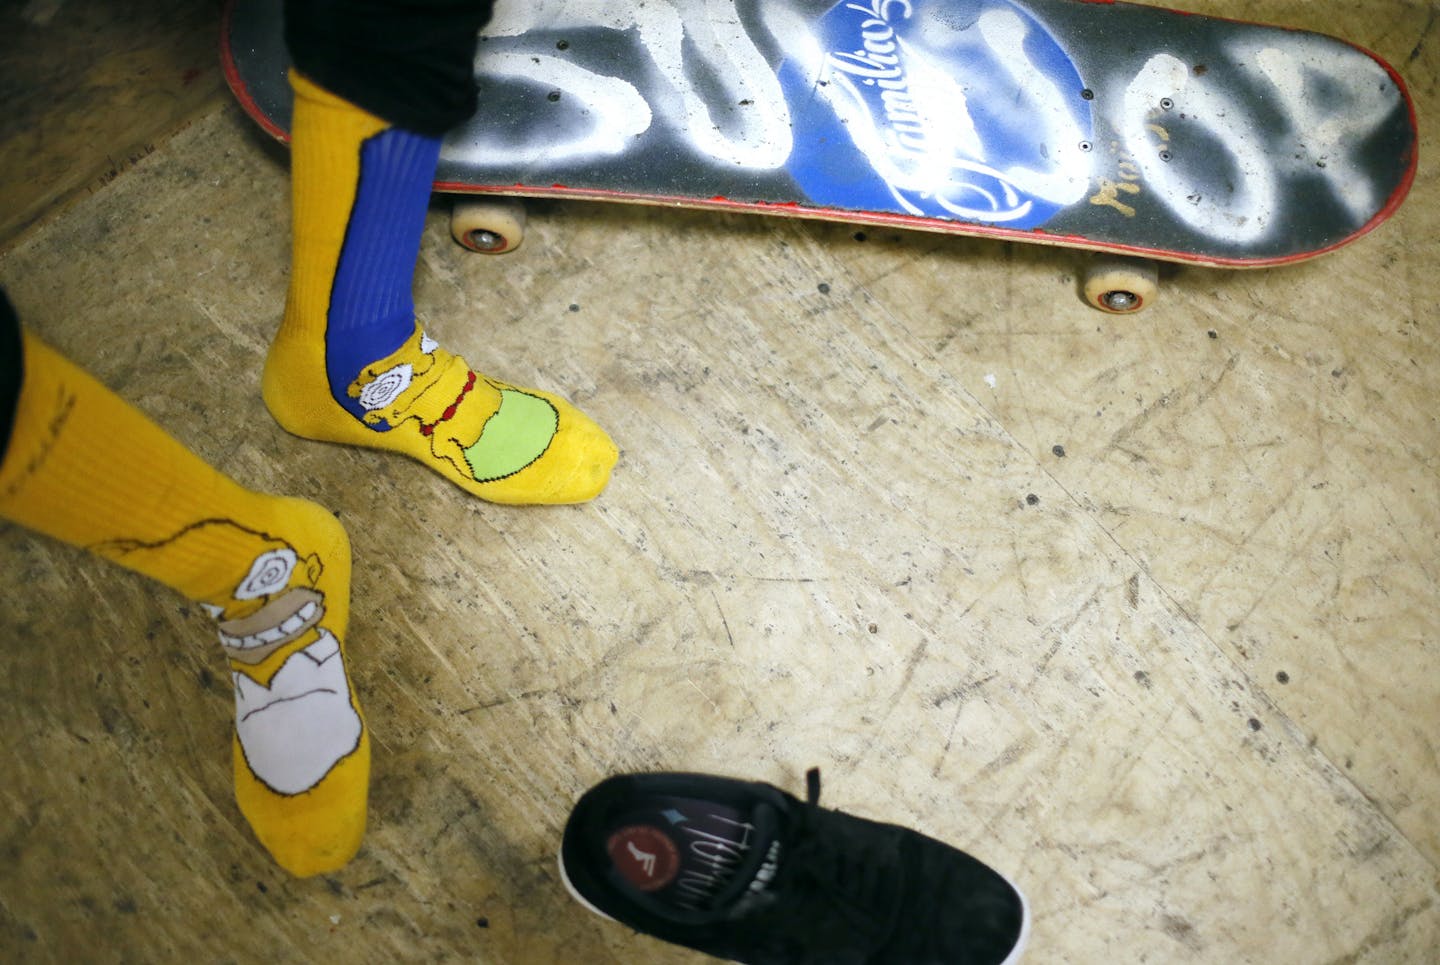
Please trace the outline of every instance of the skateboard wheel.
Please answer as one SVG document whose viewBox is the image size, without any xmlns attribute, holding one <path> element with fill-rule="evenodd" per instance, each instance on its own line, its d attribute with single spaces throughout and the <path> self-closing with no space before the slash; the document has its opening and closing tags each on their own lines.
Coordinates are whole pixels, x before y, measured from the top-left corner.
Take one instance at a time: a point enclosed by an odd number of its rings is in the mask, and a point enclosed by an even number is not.
<svg viewBox="0 0 1440 965">
<path fill-rule="evenodd" d="M 1086 270 L 1083 287 L 1086 301 L 1099 310 L 1113 314 L 1134 314 L 1153 304 L 1158 294 L 1158 266 L 1155 262 L 1132 259 L 1099 257 L 1093 260 Z"/>
<path fill-rule="evenodd" d="M 526 217 L 523 203 L 516 199 L 504 198 L 486 198 L 478 200 L 456 201 L 452 209 L 451 222 L 452 237 L 461 245 L 473 251 L 488 254 L 500 254 L 515 250 L 523 241 Z"/>
</svg>

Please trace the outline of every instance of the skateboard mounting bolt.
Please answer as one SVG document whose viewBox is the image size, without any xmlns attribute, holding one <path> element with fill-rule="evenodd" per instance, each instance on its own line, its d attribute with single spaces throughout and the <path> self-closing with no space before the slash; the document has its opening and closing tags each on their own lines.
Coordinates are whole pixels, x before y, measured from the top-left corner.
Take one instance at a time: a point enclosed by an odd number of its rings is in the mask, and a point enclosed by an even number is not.
<svg viewBox="0 0 1440 965">
<path fill-rule="evenodd" d="M 1082 141 L 1079 145 L 1079 151 L 1087 153 L 1094 149 L 1092 143 L 1088 141 Z"/>
<path fill-rule="evenodd" d="M 1137 308 L 1140 300 L 1134 293 L 1121 290 L 1104 293 L 1102 300 L 1108 309 L 1117 313 L 1125 313 Z"/>
<path fill-rule="evenodd" d="M 1093 90 L 1086 88 L 1081 91 L 1081 98 L 1088 101 L 1094 99 L 1095 97 Z"/>
<path fill-rule="evenodd" d="M 1165 162 L 1171 161 L 1174 155 L 1168 150 L 1162 150 L 1159 154 L 1160 159 Z"/>
<path fill-rule="evenodd" d="M 504 237 L 494 232 L 482 230 L 474 230 L 468 236 L 469 245 L 475 250 L 485 252 L 492 252 L 500 250 L 506 246 L 506 241 Z"/>
<path fill-rule="evenodd" d="M 1160 106 L 1162 110 L 1169 111 L 1173 110 L 1175 105 L 1173 99 L 1167 97 L 1162 99 L 1160 102 Z"/>
</svg>

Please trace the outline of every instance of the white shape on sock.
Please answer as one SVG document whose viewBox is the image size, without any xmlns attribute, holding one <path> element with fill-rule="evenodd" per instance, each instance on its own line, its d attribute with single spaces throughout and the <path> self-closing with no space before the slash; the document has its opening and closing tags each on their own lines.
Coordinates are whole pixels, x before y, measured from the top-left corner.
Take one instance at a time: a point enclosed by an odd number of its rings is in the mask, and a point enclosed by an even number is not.
<svg viewBox="0 0 1440 965">
<path fill-rule="evenodd" d="M 317 641 L 290 656 L 265 688 L 241 672 L 233 672 L 236 700 L 236 729 L 248 764 L 258 779 L 281 794 L 298 794 L 313 788 L 337 763 L 357 748 L 363 725 L 352 704 L 339 643 L 331 633 L 321 627 Z"/>
<path fill-rule="evenodd" d="M 361 406 L 369 412 L 386 407 L 409 387 L 413 378 L 413 366 L 409 363 L 402 363 L 378 375 L 362 389 L 358 400 Z"/>
<path fill-rule="evenodd" d="M 248 573 L 232 594 L 235 600 L 250 600 L 270 595 L 285 587 L 298 561 L 297 555 L 293 549 L 285 547 L 263 553 L 255 559 Z"/>
</svg>

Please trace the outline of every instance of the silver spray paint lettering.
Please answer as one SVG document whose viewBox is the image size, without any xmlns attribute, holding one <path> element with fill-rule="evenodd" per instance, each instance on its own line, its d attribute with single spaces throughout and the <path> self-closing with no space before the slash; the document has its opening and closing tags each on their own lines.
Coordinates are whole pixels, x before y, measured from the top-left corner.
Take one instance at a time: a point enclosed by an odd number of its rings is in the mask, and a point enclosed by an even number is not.
<svg viewBox="0 0 1440 965">
<path fill-rule="evenodd" d="M 768 169 L 782 167 L 793 146 L 788 107 L 775 75 L 728 0 L 657 0 L 639 5 L 617 4 L 609 0 L 534 0 L 498 5 L 476 60 L 479 74 L 563 93 L 563 103 L 577 106 L 562 137 L 520 144 L 470 143 L 464 146 L 466 160 L 480 164 L 541 164 L 567 159 L 606 157 L 620 154 L 659 119 L 676 129 L 700 154 L 741 168 Z M 617 75 L 596 73 L 553 54 L 538 54 L 521 44 L 507 45 L 535 31 L 606 29 L 628 38 L 632 52 Z M 694 80 L 705 75 L 717 82 L 718 90 L 703 90 Z M 645 81 L 648 73 L 660 82 Z"/>
<path fill-rule="evenodd" d="M 1151 57 L 1126 89 L 1121 128 L 1127 150 L 1140 167 L 1144 183 L 1184 223 L 1201 234 L 1232 242 L 1255 243 L 1283 227 L 1284 179 L 1295 175 L 1320 176 L 1341 205 L 1359 219 L 1379 205 L 1374 186 L 1354 152 L 1386 119 L 1398 97 L 1394 83 L 1381 66 L 1365 54 L 1299 33 L 1269 37 L 1263 42 L 1241 40 L 1230 51 L 1236 70 L 1256 76 L 1270 95 L 1268 103 L 1288 120 L 1288 130 L 1265 129 L 1244 100 L 1196 75 L 1185 62 L 1167 52 Z M 1203 192 L 1187 179 L 1185 158 L 1167 150 L 1170 134 L 1154 106 L 1163 102 L 1201 128 L 1239 174 L 1230 190 Z M 1321 78 L 1343 92 L 1328 112 L 1307 94 L 1310 78 Z"/>
</svg>

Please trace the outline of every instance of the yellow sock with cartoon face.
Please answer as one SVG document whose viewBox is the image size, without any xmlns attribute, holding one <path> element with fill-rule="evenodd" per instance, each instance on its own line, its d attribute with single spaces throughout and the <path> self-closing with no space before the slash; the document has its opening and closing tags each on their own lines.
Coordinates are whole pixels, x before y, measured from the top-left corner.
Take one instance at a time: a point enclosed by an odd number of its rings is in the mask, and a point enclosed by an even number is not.
<svg viewBox="0 0 1440 965">
<path fill-rule="evenodd" d="M 292 129 L 293 261 L 284 319 L 269 353 L 263 379 L 264 399 L 280 425 L 299 436 L 408 453 L 472 494 L 494 502 L 517 504 L 572 503 L 593 499 L 605 486 L 619 452 L 603 430 L 563 398 L 484 377 L 427 335 L 415 318 L 411 288 L 440 141 L 390 126 L 292 72 L 295 101 Z"/>
<path fill-rule="evenodd" d="M 233 761 L 236 800 L 259 840 L 282 866 L 299 877 L 335 870 L 353 858 L 364 834 L 370 762 L 369 735 L 345 666 L 351 560 L 348 537 L 336 517 L 311 502 L 250 492 L 215 470 L 82 370 L 27 333 L 24 337 L 24 374 L 11 441 L 0 470 L 0 516 L 95 553 L 162 582 L 202 605 L 217 622 L 220 641 L 229 662 L 236 703 Z"/>
</svg>

